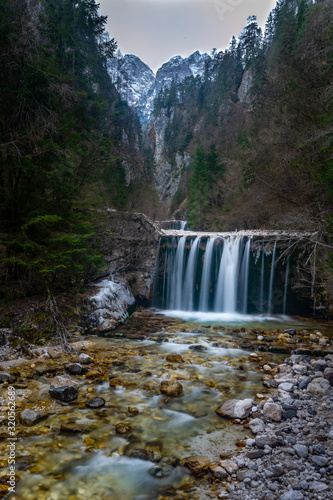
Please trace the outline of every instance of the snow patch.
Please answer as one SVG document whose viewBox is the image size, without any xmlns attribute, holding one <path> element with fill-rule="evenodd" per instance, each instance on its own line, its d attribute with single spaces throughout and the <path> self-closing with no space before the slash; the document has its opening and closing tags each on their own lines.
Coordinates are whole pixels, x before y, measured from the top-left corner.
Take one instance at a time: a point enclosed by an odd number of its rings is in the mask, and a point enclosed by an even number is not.
<svg viewBox="0 0 333 500">
<path fill-rule="evenodd" d="M 100 287 L 98 293 L 89 299 L 92 304 L 93 310 L 92 314 L 96 320 L 97 326 L 100 331 L 107 331 L 115 328 L 129 317 L 128 311 L 129 307 L 134 304 L 135 300 L 131 290 L 123 284 L 115 282 L 111 280 L 104 280 L 94 286 Z"/>
</svg>

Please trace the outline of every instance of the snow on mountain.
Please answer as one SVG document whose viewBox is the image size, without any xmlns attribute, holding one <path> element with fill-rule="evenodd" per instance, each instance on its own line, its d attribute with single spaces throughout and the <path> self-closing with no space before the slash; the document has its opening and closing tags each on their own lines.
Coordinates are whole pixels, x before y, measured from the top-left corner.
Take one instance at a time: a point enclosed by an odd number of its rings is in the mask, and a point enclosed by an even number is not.
<svg viewBox="0 0 333 500">
<path fill-rule="evenodd" d="M 150 119 L 153 108 L 154 100 L 163 87 L 172 85 L 172 81 L 182 82 L 186 77 L 194 76 L 195 77 L 203 75 L 206 67 L 212 60 L 208 53 L 201 54 L 198 50 L 188 57 L 175 56 L 161 66 L 158 70 L 155 76 L 152 70 L 138 57 L 134 55 L 122 55 L 119 51 L 116 57 L 109 62 L 108 71 L 113 82 L 123 98 L 127 101 L 130 106 L 136 108 L 140 119 L 141 123 L 146 123 Z"/>
</svg>

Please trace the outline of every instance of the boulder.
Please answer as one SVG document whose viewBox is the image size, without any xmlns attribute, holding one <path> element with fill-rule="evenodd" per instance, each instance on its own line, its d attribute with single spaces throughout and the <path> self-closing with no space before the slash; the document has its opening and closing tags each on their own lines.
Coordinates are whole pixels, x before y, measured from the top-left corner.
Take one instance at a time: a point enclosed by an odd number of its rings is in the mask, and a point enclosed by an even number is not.
<svg viewBox="0 0 333 500">
<path fill-rule="evenodd" d="M 248 417 L 250 413 L 253 403 L 252 399 L 239 400 L 235 399 L 232 399 L 227 401 L 220 406 L 215 411 L 219 416 L 232 418 L 233 419 L 244 419 Z"/>
<path fill-rule="evenodd" d="M 266 404 L 265 402 L 263 409 L 263 413 L 264 417 L 265 417 L 278 422 L 282 420 L 282 414 L 283 410 L 281 405 L 280 404 L 267 402 Z"/>
<path fill-rule="evenodd" d="M 63 386 L 61 387 L 55 387 L 50 389 L 49 392 L 51 397 L 58 400 L 65 402 L 69 402 L 75 400 L 78 396 L 78 392 L 76 388 L 72 386 Z"/>
<path fill-rule="evenodd" d="M 161 382 L 160 388 L 160 392 L 170 397 L 177 397 L 182 395 L 183 393 L 183 387 L 178 381 L 174 380 L 166 381 L 166 380 Z"/>
<path fill-rule="evenodd" d="M 75 375 L 81 375 L 83 372 L 84 371 L 82 365 L 78 363 L 74 363 L 70 365 L 69 365 L 67 369 L 68 372 Z"/>
<path fill-rule="evenodd" d="M 20 419 L 23 425 L 32 426 L 39 422 L 43 419 L 48 415 L 42 414 L 41 412 L 34 410 L 30 409 L 26 409 L 22 411 L 20 415 Z"/>
<path fill-rule="evenodd" d="M 207 473 L 209 465 L 210 465 L 210 460 L 208 457 L 204 456 L 190 456 L 192 457 L 188 457 L 183 460 L 183 465 L 190 470 L 191 473 L 196 476 L 201 476 Z"/>
<path fill-rule="evenodd" d="M 81 353 L 78 357 L 77 362 L 83 364 L 88 364 L 93 363 L 93 359 L 88 355 L 84 353 Z"/>
<path fill-rule="evenodd" d="M 103 407 L 105 405 L 105 401 L 103 398 L 99 397 L 95 397 L 86 401 L 85 404 L 88 408 L 92 408 L 95 409 Z"/>
<path fill-rule="evenodd" d="M 214 477 L 218 479 L 224 479 L 228 477 L 228 474 L 226 470 L 218 464 L 213 464 L 209 465 L 209 470 Z"/>
<path fill-rule="evenodd" d="M 171 354 L 166 356 L 166 360 L 171 363 L 183 363 L 184 361 L 184 360 L 181 355 L 173 354 Z"/>
<path fill-rule="evenodd" d="M 265 429 L 265 424 L 263 420 L 259 418 L 255 418 L 249 422 L 249 427 L 253 434 L 257 434 L 263 432 Z"/>
</svg>

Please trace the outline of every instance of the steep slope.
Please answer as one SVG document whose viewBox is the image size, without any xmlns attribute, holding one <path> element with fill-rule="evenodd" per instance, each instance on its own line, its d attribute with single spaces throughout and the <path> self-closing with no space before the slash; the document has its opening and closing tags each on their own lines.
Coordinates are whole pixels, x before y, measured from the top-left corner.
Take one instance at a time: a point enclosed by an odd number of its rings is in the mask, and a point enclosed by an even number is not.
<svg viewBox="0 0 333 500">
<path fill-rule="evenodd" d="M 207 53 L 202 54 L 197 51 L 185 59 L 179 55 L 172 58 L 161 66 L 155 76 L 152 70 L 136 56 L 126 54 L 124 57 L 119 51 L 117 57 L 109 61 L 108 66 L 108 71 L 114 84 L 124 100 L 126 100 L 130 106 L 136 110 L 142 123 L 144 124 L 151 120 L 154 107 L 154 101 L 162 90 L 171 86 L 173 82 L 181 82 L 186 78 L 190 77 L 203 76 L 212 61 L 211 57 Z"/>
</svg>

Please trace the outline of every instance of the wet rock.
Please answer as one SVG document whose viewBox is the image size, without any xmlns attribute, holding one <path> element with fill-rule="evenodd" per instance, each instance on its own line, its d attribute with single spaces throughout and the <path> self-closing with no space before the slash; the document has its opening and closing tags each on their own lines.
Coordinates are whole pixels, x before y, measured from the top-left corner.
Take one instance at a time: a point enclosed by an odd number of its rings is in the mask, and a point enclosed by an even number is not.
<svg viewBox="0 0 333 500">
<path fill-rule="evenodd" d="M 264 417 L 269 418 L 274 421 L 278 422 L 282 420 L 282 407 L 280 404 L 267 402 L 266 404 L 265 402 L 263 409 L 263 413 Z"/>
<path fill-rule="evenodd" d="M 84 353 L 81 353 L 78 357 L 77 362 L 83 364 L 89 364 L 94 362 L 94 360 L 88 355 Z"/>
<path fill-rule="evenodd" d="M 85 404 L 88 408 L 92 408 L 95 409 L 103 407 L 105 405 L 105 401 L 103 398 L 99 397 L 95 397 L 86 401 Z"/>
<path fill-rule="evenodd" d="M 249 399 L 242 400 L 232 399 L 227 401 L 220 406 L 215 411 L 219 416 L 232 418 L 233 419 L 244 419 L 248 417 L 253 404 L 253 400 Z"/>
<path fill-rule="evenodd" d="M 0 383 L 9 382 L 13 379 L 12 378 L 10 374 L 6 372 L 1 372 L 0 375 Z"/>
<path fill-rule="evenodd" d="M 67 369 L 69 373 L 73 374 L 74 375 L 79 375 L 83 374 L 84 371 L 82 365 L 78 363 L 74 363 L 70 365 L 69 365 Z"/>
<path fill-rule="evenodd" d="M 85 426 L 83 425 L 76 424 L 71 422 L 63 424 L 62 424 L 60 428 L 60 431 L 66 433 L 70 433 L 77 434 L 85 432 L 87 430 Z"/>
<path fill-rule="evenodd" d="M 207 473 L 209 465 L 210 465 L 210 460 L 208 457 L 204 456 L 192 456 L 184 459 L 182 462 L 185 467 L 189 469 L 192 474 L 196 476 L 201 476 Z"/>
<path fill-rule="evenodd" d="M 196 345 L 191 345 L 189 346 L 189 350 L 201 352 L 203 352 L 207 350 L 207 347 L 203 346 L 205 345 L 198 344 L 194 344 Z"/>
<path fill-rule="evenodd" d="M 214 477 L 218 479 L 224 479 L 228 477 L 228 474 L 226 470 L 218 464 L 213 464 L 209 465 L 209 470 Z"/>
<path fill-rule="evenodd" d="M 76 390 L 79 386 L 78 382 L 72 379 L 71 377 L 67 376 L 57 376 L 53 378 L 50 385 L 51 385 L 51 388 L 59 388 L 67 386 L 71 386 L 76 388 Z"/>
<path fill-rule="evenodd" d="M 139 414 L 139 410 L 135 407 L 128 407 L 128 413 L 130 413 L 132 415 L 137 415 Z"/>
<path fill-rule="evenodd" d="M 150 456 L 147 450 L 143 449 L 131 449 L 126 452 L 126 456 L 131 457 L 129 458 L 141 459 L 139 460 L 149 461 L 151 457 Z"/>
<path fill-rule="evenodd" d="M 50 389 L 49 392 L 50 396 L 54 399 L 56 399 L 65 402 L 69 402 L 75 400 L 78 396 L 78 392 L 76 388 L 72 386 L 63 386 L 59 387 L 55 387 Z"/>
<path fill-rule="evenodd" d="M 170 397 L 177 397 L 182 395 L 183 393 L 183 387 L 178 381 L 174 380 L 166 380 L 161 382 L 160 389 L 161 393 L 166 395 Z"/>
<path fill-rule="evenodd" d="M 112 389 L 113 388 L 119 387 L 124 385 L 124 381 L 118 378 L 113 378 L 109 380 L 109 385 Z"/>
<path fill-rule="evenodd" d="M 47 416 L 41 413 L 41 412 L 30 409 L 26 409 L 22 411 L 20 415 L 20 419 L 22 423 L 23 424 L 27 426 L 32 426 L 36 424 L 46 417 Z"/>
<path fill-rule="evenodd" d="M 184 360 L 181 355 L 177 355 L 171 354 L 166 357 L 166 359 L 167 361 L 173 363 L 183 363 L 184 361 Z"/>
<path fill-rule="evenodd" d="M 307 458 L 308 456 L 308 450 L 307 446 L 298 444 L 297 444 L 293 446 L 293 448 L 296 452 L 299 457 L 302 458 Z"/>
<path fill-rule="evenodd" d="M 259 418 L 254 418 L 256 419 L 251 420 L 248 425 L 253 434 L 257 434 L 263 432 L 265 429 L 265 424 L 263 420 Z"/>
<path fill-rule="evenodd" d="M 116 432 L 116 433 L 121 434 L 125 434 L 129 433 L 132 429 L 133 428 L 129 425 L 125 423 L 119 422 L 121 423 L 116 424 L 115 428 Z"/>
<path fill-rule="evenodd" d="M 284 330 L 284 333 L 288 334 L 292 336 L 296 335 L 296 330 L 294 329 L 288 329 Z"/>
</svg>

